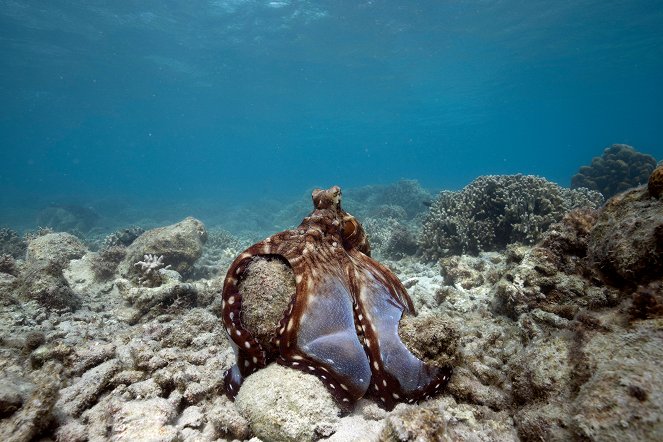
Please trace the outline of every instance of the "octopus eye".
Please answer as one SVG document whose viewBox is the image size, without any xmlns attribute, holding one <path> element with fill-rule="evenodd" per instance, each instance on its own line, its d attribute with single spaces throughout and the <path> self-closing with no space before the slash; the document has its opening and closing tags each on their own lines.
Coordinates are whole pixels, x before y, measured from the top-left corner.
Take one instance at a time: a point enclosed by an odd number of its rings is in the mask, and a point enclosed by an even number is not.
<svg viewBox="0 0 663 442">
<path fill-rule="evenodd" d="M 357 222 L 355 219 L 351 218 L 352 219 L 348 219 L 344 222 L 342 232 L 342 236 L 347 239 L 351 237 L 357 230 Z"/>
</svg>

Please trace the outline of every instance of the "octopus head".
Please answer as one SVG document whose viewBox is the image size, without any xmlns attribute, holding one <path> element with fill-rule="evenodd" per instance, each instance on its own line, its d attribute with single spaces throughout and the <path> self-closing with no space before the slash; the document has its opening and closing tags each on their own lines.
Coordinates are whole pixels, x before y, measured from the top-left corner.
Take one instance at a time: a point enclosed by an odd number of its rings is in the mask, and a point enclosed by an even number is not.
<svg viewBox="0 0 663 442">
<path fill-rule="evenodd" d="M 320 210 L 330 209 L 333 210 L 340 210 L 341 196 L 341 190 L 339 186 L 334 186 L 329 189 L 325 190 L 321 189 L 317 189 L 313 190 L 312 195 L 313 203 L 315 209 Z"/>
</svg>

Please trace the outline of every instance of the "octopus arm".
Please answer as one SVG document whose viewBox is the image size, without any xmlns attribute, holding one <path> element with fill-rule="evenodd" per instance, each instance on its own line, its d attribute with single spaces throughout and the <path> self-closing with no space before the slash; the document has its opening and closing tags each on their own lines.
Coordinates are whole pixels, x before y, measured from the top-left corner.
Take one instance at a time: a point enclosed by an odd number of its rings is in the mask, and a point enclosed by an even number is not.
<svg viewBox="0 0 663 442">
<path fill-rule="evenodd" d="M 407 291 L 398 278 L 384 265 L 364 254 L 354 250 L 349 252 L 352 261 L 355 265 L 362 273 L 372 275 L 369 279 L 377 281 L 396 302 L 402 307 L 403 311 L 411 314 L 415 314 L 415 309 L 412 301 Z"/>
<path fill-rule="evenodd" d="M 438 367 L 427 364 L 415 357 L 402 342 L 398 334 L 398 325 L 405 308 L 398 297 L 392 293 L 393 285 L 385 283 L 384 279 L 377 276 L 373 269 L 357 267 L 357 279 L 360 284 L 358 288 L 358 299 L 360 315 L 358 318 L 364 332 L 365 345 L 371 362 L 372 378 L 370 391 L 387 409 L 391 409 L 398 402 L 417 402 L 441 391 L 448 382 L 451 374 L 451 367 Z"/>
<path fill-rule="evenodd" d="M 280 249 L 276 246 L 282 243 L 279 237 L 290 232 L 282 232 L 252 246 L 239 255 L 230 266 L 225 279 L 222 295 L 222 317 L 224 328 L 235 354 L 236 362 L 224 375 L 224 387 L 226 394 L 230 399 L 234 399 L 246 377 L 266 365 L 267 361 L 267 356 L 263 347 L 244 326 L 241 321 L 241 312 L 243 297 L 239 290 L 239 284 L 243 275 L 254 256 L 273 254 Z"/>
<path fill-rule="evenodd" d="M 367 390 L 370 382 L 371 372 L 366 354 L 355 330 L 353 304 L 347 282 L 340 276 L 329 272 L 322 277 L 314 280 L 306 278 L 298 285 L 295 305 L 291 315 L 287 318 L 282 327 L 283 332 L 280 338 L 280 352 L 282 356 L 279 363 L 316 375 L 324 384 L 343 409 L 349 409 Z"/>
</svg>

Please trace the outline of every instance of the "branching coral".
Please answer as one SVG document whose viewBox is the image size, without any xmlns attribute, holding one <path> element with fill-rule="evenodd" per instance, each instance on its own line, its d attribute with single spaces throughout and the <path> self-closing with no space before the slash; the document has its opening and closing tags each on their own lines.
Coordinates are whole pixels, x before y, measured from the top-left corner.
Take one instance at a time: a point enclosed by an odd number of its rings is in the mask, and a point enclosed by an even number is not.
<svg viewBox="0 0 663 442">
<path fill-rule="evenodd" d="M 144 257 L 144 261 L 139 261 L 134 264 L 134 266 L 139 266 L 141 275 L 139 276 L 138 280 L 141 285 L 153 287 L 159 286 L 162 281 L 160 273 L 160 270 L 166 270 L 170 268 L 170 265 L 166 265 L 163 261 L 163 255 L 157 257 L 156 255 L 146 254 Z"/>
<path fill-rule="evenodd" d="M 601 192 L 607 198 L 633 187 L 647 183 L 647 179 L 656 166 L 656 161 L 652 156 L 638 152 L 630 146 L 623 144 L 615 144 L 605 149 L 602 156 L 593 158 L 591 166 L 582 166 L 579 171 L 572 179 L 571 185 L 572 189 L 583 187 Z"/>
<path fill-rule="evenodd" d="M 145 231 L 143 228 L 136 226 L 125 228 L 112 233 L 105 238 L 103 242 L 103 248 L 109 248 L 115 246 L 128 246 Z"/>
<path fill-rule="evenodd" d="M 476 254 L 483 251 L 493 251 L 503 249 L 509 244 L 517 242 L 528 244 L 536 242 L 550 225 L 561 220 L 565 213 L 574 208 L 581 207 L 598 207 L 603 199 L 599 193 L 585 189 L 568 190 L 542 178 L 520 175 L 488 176 L 479 177 L 459 192 L 443 191 L 433 204 L 423 223 L 423 228 L 419 240 L 419 247 L 424 259 L 433 260 L 456 254 Z"/>
<path fill-rule="evenodd" d="M 4 273 L 12 275 L 17 277 L 18 272 L 15 261 L 12 255 L 8 254 L 2 254 L 0 257 L 0 273 Z"/>
<path fill-rule="evenodd" d="M 8 254 L 15 258 L 20 258 L 24 257 L 27 245 L 26 241 L 18 236 L 18 235 L 15 231 L 8 228 L 0 228 L 0 254 Z"/>
</svg>

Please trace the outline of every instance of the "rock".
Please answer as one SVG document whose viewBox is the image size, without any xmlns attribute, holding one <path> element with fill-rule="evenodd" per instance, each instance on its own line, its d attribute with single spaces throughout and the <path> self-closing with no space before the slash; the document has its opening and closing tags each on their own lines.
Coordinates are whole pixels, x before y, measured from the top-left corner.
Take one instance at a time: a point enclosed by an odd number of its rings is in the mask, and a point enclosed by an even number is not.
<svg viewBox="0 0 663 442">
<path fill-rule="evenodd" d="M 71 420 L 64 424 L 59 427 L 58 428 L 55 433 L 56 439 L 59 442 L 86 442 L 88 439 L 88 434 L 86 426 L 75 420 Z"/>
<path fill-rule="evenodd" d="M 458 349 L 459 335 L 453 324 L 445 321 L 439 317 L 434 315 L 421 315 L 417 316 L 403 316 L 399 324 L 398 333 L 402 341 L 411 352 L 419 359 L 427 363 L 440 367 L 447 365 L 454 365 L 458 357 Z"/>
<path fill-rule="evenodd" d="M 23 399 L 22 406 L 8 417 L 0 420 L 0 441 L 27 441 L 31 440 L 46 428 L 51 422 L 53 409 L 60 385 L 60 379 L 59 375 L 60 365 L 50 363 L 44 366 L 42 370 L 32 373 L 32 385 L 30 390 Z"/>
<path fill-rule="evenodd" d="M 22 406 L 23 402 L 23 398 L 19 389 L 14 386 L 13 384 L 9 383 L 7 379 L 3 379 L 2 383 L 0 383 L 0 419 L 10 416 L 12 414 Z"/>
<path fill-rule="evenodd" d="M 520 441 L 514 427 L 510 414 L 506 411 L 495 412 L 486 406 L 479 406 L 462 403 L 457 403 L 451 398 L 442 398 L 441 402 L 447 421 L 447 436 L 450 440 L 457 441 L 466 441 L 479 442 L 486 441 L 515 442 Z"/>
<path fill-rule="evenodd" d="M 663 195 L 663 164 L 661 164 L 652 172 L 648 180 L 648 184 L 647 186 L 648 192 L 652 197 L 659 198 Z"/>
<path fill-rule="evenodd" d="M 625 330 L 612 334 L 596 334 L 586 345 L 584 349 L 588 365 L 592 368 L 589 380 L 581 386 L 574 404 L 573 429 L 578 439 L 610 441 L 639 440 L 663 440 L 663 372 L 660 367 L 660 362 L 663 358 L 663 333 L 660 321 L 651 320 L 636 322 L 632 329 Z"/>
<path fill-rule="evenodd" d="M 318 438 L 322 435 L 331 435 L 336 427 L 340 410 L 320 380 L 313 376 L 275 364 L 273 364 L 247 377 L 240 390 L 235 403 L 240 413 L 248 420 L 255 435 L 261 439 L 272 441 L 310 441 Z"/>
<path fill-rule="evenodd" d="M 242 322 L 244 326 L 261 344 L 268 351 L 273 350 L 270 341 L 295 292 L 295 280 L 293 271 L 288 265 L 278 258 L 271 258 L 256 257 L 248 266 L 238 289 L 242 295 Z"/>
<path fill-rule="evenodd" d="M 161 396 L 163 392 L 161 388 L 155 381 L 156 380 L 150 378 L 146 380 L 137 382 L 132 384 L 127 388 L 127 392 L 131 395 L 131 398 L 140 399 L 138 400 L 154 398 Z"/>
<path fill-rule="evenodd" d="M 660 279 L 663 274 L 663 200 L 651 198 L 646 188 L 637 188 L 625 192 L 610 199 L 603 208 L 589 238 L 588 249 L 590 258 L 593 264 L 600 269 L 604 276 L 614 284 L 644 284 L 654 279 Z"/>
<path fill-rule="evenodd" d="M 434 407 L 416 407 L 399 405 L 396 410 L 388 416 L 385 426 L 380 436 L 380 441 L 390 442 L 441 441 L 452 441 L 447 435 L 446 422 L 442 410 Z"/>
<path fill-rule="evenodd" d="M 115 411 L 110 440 L 116 442 L 150 441 L 155 442 L 174 442 L 178 440 L 178 431 L 172 424 L 177 413 L 175 408 L 168 400 L 161 398 L 154 398 L 149 400 L 128 402 L 119 405 L 117 410 Z"/>
<path fill-rule="evenodd" d="M 359 416 L 350 415 L 341 419 L 334 434 L 324 440 L 328 442 L 336 442 L 359 441 L 365 442 L 372 441 L 381 441 L 380 435 L 384 425 L 383 421 L 367 420 Z"/>
<path fill-rule="evenodd" d="M 61 232 L 57 233 L 50 233 L 40 236 L 35 237 L 28 242 L 27 249 L 27 257 L 28 261 L 34 261 L 43 260 L 59 262 L 63 264 L 72 259 L 81 258 L 87 251 L 85 245 L 75 236 L 68 233 Z"/>
<path fill-rule="evenodd" d="M 237 408 L 224 396 L 215 399 L 211 408 L 207 414 L 208 418 L 215 429 L 220 434 L 232 438 L 242 440 L 248 439 L 250 435 L 250 430 L 248 421 L 238 413 Z"/>
<path fill-rule="evenodd" d="M 526 251 L 511 247 L 508 252 L 511 265 L 492 289 L 494 295 L 493 308 L 497 313 L 504 314 L 515 320 L 521 315 L 536 309 L 555 314 L 567 319 L 572 319 L 581 308 L 596 309 L 616 305 L 621 299 L 620 293 L 615 289 L 604 284 L 599 274 L 586 258 L 589 239 L 596 219 L 596 212 L 589 210 L 575 210 L 568 213 L 560 223 L 553 224 L 537 245 Z"/>
<path fill-rule="evenodd" d="M 75 350 L 76 351 L 73 369 L 74 373 L 79 375 L 85 371 L 106 361 L 114 357 L 116 345 L 110 343 L 106 343 L 97 341 L 93 341 Z"/>
<path fill-rule="evenodd" d="M 568 341 L 558 336 L 553 337 L 546 337 L 530 343 L 510 364 L 510 375 L 512 379 L 514 397 L 517 403 L 522 404 L 537 401 L 556 400 L 568 393 L 568 387 L 571 383 L 572 369 L 569 365 Z"/>
<path fill-rule="evenodd" d="M 64 276 L 60 262 L 45 260 L 32 260 L 28 262 L 26 267 L 18 280 L 18 287 L 16 291 L 22 300 L 32 300 L 36 301 L 41 305 L 49 309 L 64 309 L 75 310 L 79 308 L 82 302 L 79 296 L 73 292 Z"/>
<path fill-rule="evenodd" d="M 176 224 L 147 231 L 141 235 L 126 248 L 126 256 L 117 269 L 124 278 L 138 278 L 138 268 L 133 264 L 144 260 L 145 255 L 150 254 L 163 257 L 164 264 L 169 265 L 172 269 L 185 276 L 192 271 L 195 261 L 201 256 L 203 246 L 207 239 L 207 232 L 203 223 L 191 217 L 189 217 Z"/>
<path fill-rule="evenodd" d="M 57 406 L 66 414 L 77 418 L 85 409 L 94 403 L 109 384 L 116 372 L 120 370 L 120 365 L 117 359 L 113 359 L 103 363 L 96 367 L 84 373 L 77 382 L 61 391 Z"/>
<path fill-rule="evenodd" d="M 180 275 L 173 271 L 163 271 L 163 283 L 157 287 L 137 287 L 128 280 L 118 278 L 115 283 L 122 297 L 126 301 L 135 309 L 123 318 L 131 324 L 136 323 L 143 316 L 149 313 L 153 316 L 157 316 L 170 308 L 190 308 L 196 305 L 198 292 L 194 284 L 182 282 Z"/>
<path fill-rule="evenodd" d="M 205 419 L 201 408 L 197 406 L 191 406 L 184 409 L 184 410 L 178 419 L 176 425 L 178 429 L 191 428 L 198 429 L 202 427 L 205 422 Z"/>
</svg>

